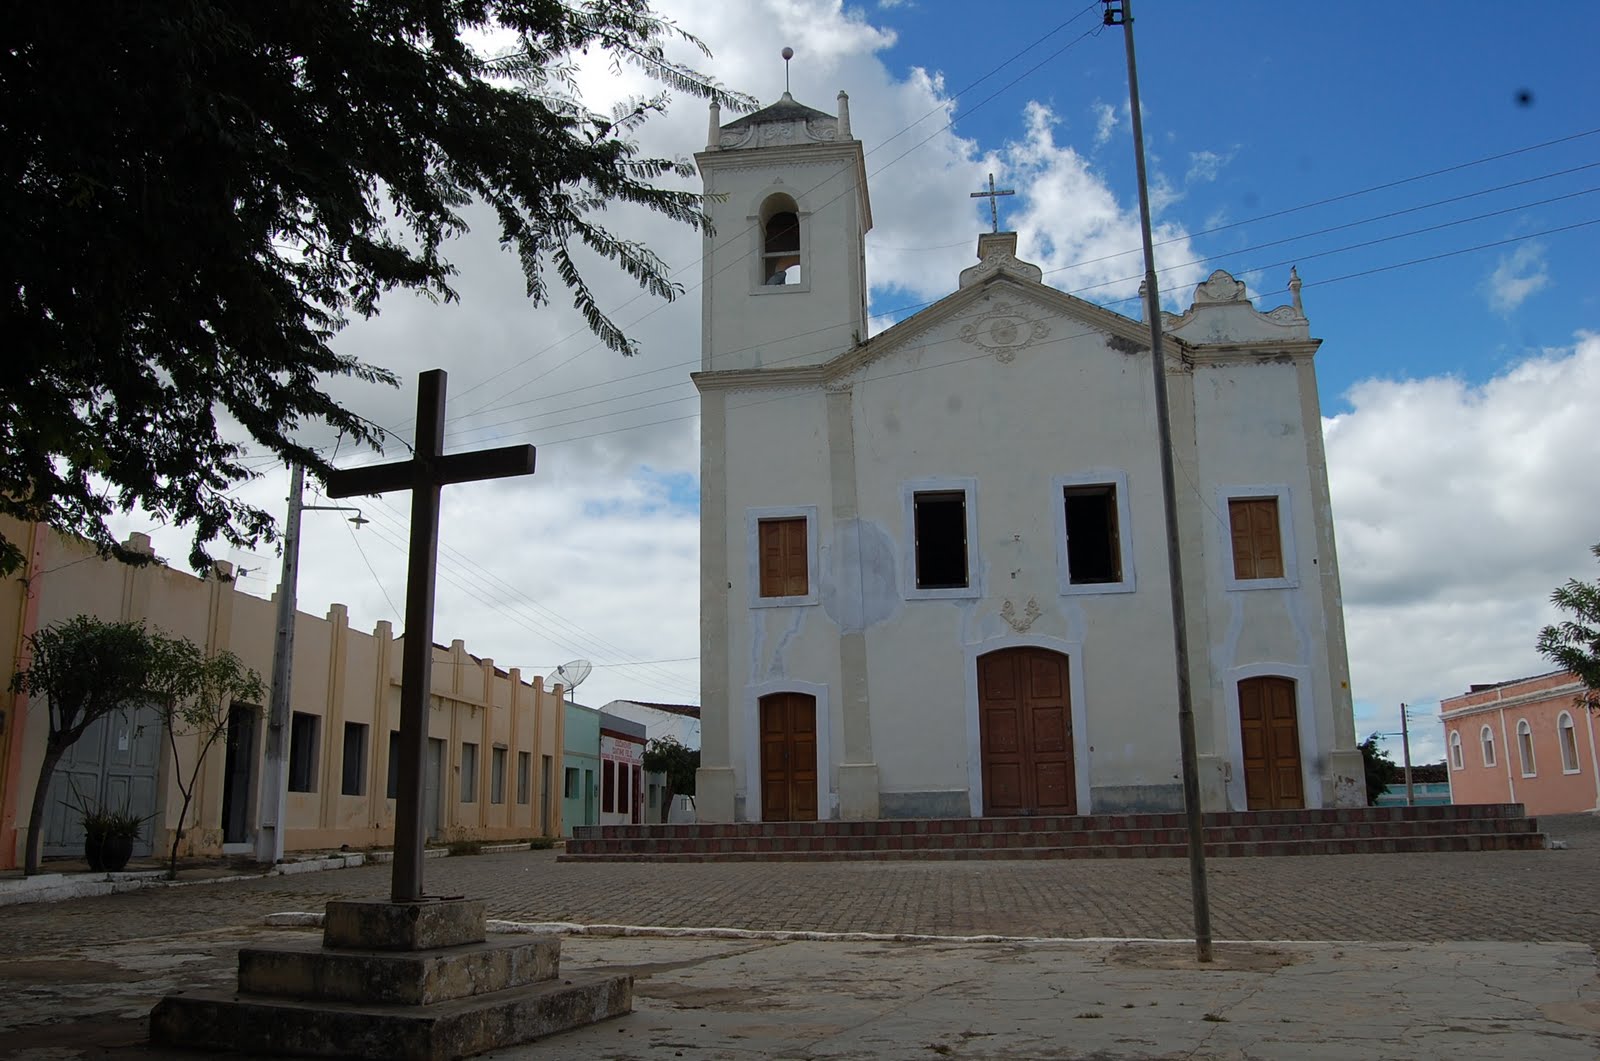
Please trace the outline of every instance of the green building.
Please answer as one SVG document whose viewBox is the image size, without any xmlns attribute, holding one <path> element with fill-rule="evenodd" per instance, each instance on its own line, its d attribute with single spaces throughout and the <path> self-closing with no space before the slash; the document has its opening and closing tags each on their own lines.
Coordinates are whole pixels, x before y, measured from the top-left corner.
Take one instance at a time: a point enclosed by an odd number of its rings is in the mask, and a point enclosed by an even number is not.
<svg viewBox="0 0 1600 1061">
<path fill-rule="evenodd" d="M 599 781 L 600 711 L 568 701 L 564 706 L 564 729 L 563 752 L 564 760 L 562 829 L 565 836 L 571 837 L 575 826 L 598 824 Z"/>
</svg>

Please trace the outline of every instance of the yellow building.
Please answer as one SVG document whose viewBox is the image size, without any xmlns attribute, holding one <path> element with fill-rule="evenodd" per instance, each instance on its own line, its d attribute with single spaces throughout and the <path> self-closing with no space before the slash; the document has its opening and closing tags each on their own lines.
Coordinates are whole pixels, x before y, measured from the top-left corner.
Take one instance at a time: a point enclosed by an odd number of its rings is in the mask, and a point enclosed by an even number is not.
<svg viewBox="0 0 1600 1061">
<path fill-rule="evenodd" d="M 396 792 L 390 760 L 398 730 L 402 641 L 384 621 L 369 634 L 351 628 L 345 605 L 335 603 L 324 618 L 298 612 L 294 640 L 285 850 L 381 847 L 392 843 Z M 424 811 L 430 837 L 442 842 L 560 835 L 561 691 L 471 655 L 460 640 L 434 648 Z M 90 545 L 42 527 L 6 520 L 3 533 L 26 549 L 25 568 L 0 584 L 0 690 L 22 664 L 29 633 L 83 613 L 110 621 L 141 620 L 169 635 L 185 637 L 210 651 L 229 649 L 266 678 L 270 677 L 276 612 L 272 602 L 238 591 L 225 562 L 204 580 L 157 563 L 137 567 L 98 557 Z M 179 738 L 177 762 L 153 711 L 131 708 L 91 728 L 55 769 L 43 824 L 43 855 L 82 855 L 81 831 L 73 803 L 93 801 L 152 815 L 135 855 L 168 850 L 182 802 L 174 769 L 192 770 L 196 740 Z M 209 752 L 186 820 L 184 854 L 252 852 L 262 799 L 265 705 L 238 705 L 227 736 Z M 19 866 L 47 730 L 44 703 L 5 692 L 0 733 L 0 869 Z M 124 547 L 149 556 L 149 537 L 135 533 Z"/>
</svg>

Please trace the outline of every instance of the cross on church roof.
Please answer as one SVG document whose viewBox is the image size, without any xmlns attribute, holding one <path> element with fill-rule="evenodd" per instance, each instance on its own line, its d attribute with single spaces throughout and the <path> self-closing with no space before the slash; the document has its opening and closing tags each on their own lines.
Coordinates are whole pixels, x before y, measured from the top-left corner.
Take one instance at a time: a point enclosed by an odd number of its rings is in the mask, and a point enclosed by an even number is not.
<svg viewBox="0 0 1600 1061">
<path fill-rule="evenodd" d="M 988 198 L 990 201 L 993 232 L 999 233 L 997 199 L 1001 196 L 1015 195 L 1014 190 L 1008 189 L 996 190 L 994 176 L 991 172 L 988 176 L 988 190 L 970 193 L 969 197 L 976 198 Z"/>
</svg>

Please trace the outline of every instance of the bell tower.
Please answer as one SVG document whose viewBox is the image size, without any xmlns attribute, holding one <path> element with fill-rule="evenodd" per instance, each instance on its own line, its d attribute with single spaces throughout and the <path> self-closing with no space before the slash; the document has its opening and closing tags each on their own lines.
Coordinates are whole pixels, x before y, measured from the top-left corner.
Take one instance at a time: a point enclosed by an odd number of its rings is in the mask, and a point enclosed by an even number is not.
<svg viewBox="0 0 1600 1061">
<path fill-rule="evenodd" d="M 708 146 L 696 155 L 714 231 L 704 239 L 702 297 L 702 370 L 785 368 L 820 364 L 850 348 L 864 336 L 866 325 L 865 235 L 872 226 L 861 142 L 851 137 L 847 95 L 840 91 L 836 116 L 801 104 L 786 91 L 777 103 L 723 125 L 717 103 L 711 103 Z"/>
</svg>

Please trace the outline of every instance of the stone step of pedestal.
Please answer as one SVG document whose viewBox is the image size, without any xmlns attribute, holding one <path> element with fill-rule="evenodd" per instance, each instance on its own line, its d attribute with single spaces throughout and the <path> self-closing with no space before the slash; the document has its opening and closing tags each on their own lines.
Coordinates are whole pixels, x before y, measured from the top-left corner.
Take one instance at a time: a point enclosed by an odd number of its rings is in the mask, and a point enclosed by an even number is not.
<svg viewBox="0 0 1600 1061">
<path fill-rule="evenodd" d="M 239 990 L 246 993 L 295 998 L 424 1005 L 527 985 L 555 978 L 559 971 L 560 941 L 554 936 L 523 936 L 426 951 L 386 951 L 324 948 L 318 938 L 291 939 L 270 947 L 244 948 L 239 951 Z"/>
<path fill-rule="evenodd" d="M 193 991 L 166 996 L 150 1014 L 150 1038 L 154 1046 L 257 1054 L 363 1058 L 386 1061 L 448 1061 L 558 1033 L 631 1012 L 633 977 L 586 973 L 519 988 L 421 1006 L 385 1005 L 296 1000 L 221 991 Z"/>
</svg>

